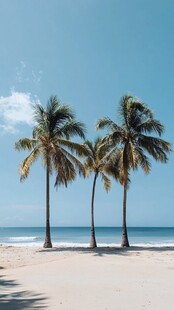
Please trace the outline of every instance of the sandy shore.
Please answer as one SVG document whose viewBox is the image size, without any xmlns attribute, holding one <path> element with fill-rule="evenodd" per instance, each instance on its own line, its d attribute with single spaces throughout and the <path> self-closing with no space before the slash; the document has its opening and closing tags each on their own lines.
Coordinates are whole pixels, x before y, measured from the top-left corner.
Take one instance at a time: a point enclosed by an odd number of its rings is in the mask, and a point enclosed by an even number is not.
<svg viewBox="0 0 174 310">
<path fill-rule="evenodd" d="M 143 309 L 164 310 L 174 310 L 174 304 L 173 297 L 174 295 L 174 248 L 133 248 L 126 249 L 116 248 L 100 248 L 95 250 L 91 250 L 86 248 L 59 248 L 48 249 L 25 247 L 11 247 L 0 246 L 0 310 L 6 310 L 11 309 L 15 310 L 22 309 L 37 309 L 88 310 L 139 310 Z"/>
</svg>

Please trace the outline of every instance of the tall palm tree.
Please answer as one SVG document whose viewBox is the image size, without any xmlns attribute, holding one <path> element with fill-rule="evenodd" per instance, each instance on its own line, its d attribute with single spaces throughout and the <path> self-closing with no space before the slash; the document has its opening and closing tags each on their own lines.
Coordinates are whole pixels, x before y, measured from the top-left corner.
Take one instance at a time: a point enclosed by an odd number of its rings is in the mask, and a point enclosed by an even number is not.
<svg viewBox="0 0 174 310">
<path fill-rule="evenodd" d="M 109 147 L 107 144 L 103 145 L 101 136 L 95 139 L 94 143 L 93 143 L 89 141 L 85 141 L 84 145 L 86 150 L 86 159 L 84 163 L 84 166 L 87 172 L 87 175 L 94 174 L 93 186 L 92 187 L 91 209 L 91 234 L 90 247 L 93 248 L 97 247 L 97 245 L 95 235 L 94 214 L 94 201 L 96 182 L 99 175 L 100 175 L 104 184 L 104 188 L 105 188 L 107 192 L 111 187 L 111 183 L 109 179 L 106 174 L 105 169 L 107 162 Z"/>
<path fill-rule="evenodd" d="M 126 214 L 127 194 L 130 172 L 132 170 L 136 170 L 140 166 L 147 175 L 150 171 L 151 167 L 149 159 L 146 154 L 151 155 L 155 160 L 163 163 L 167 163 L 167 155 L 171 150 L 171 144 L 158 137 L 152 136 L 148 134 L 155 133 L 160 137 L 164 130 L 164 126 L 159 121 L 155 119 L 151 110 L 143 103 L 129 95 L 125 95 L 121 99 L 119 106 L 120 126 L 107 117 L 99 119 L 96 125 L 97 129 L 107 129 L 110 131 L 104 139 L 106 143 L 110 143 L 113 147 L 112 151 L 113 155 L 111 164 L 112 172 L 114 172 L 114 167 L 119 173 L 119 181 L 124 188 L 123 205 L 122 241 L 122 247 L 128 247 L 129 245 L 126 221 Z"/>
<path fill-rule="evenodd" d="M 15 147 L 18 151 L 25 150 L 30 151 L 30 154 L 23 161 L 20 166 L 21 181 L 26 179 L 29 174 L 31 165 L 36 161 L 39 156 L 41 157 L 43 165 L 46 170 L 46 234 L 44 246 L 46 248 L 50 248 L 52 247 L 50 231 L 50 176 L 55 170 L 56 176 L 55 186 L 62 184 L 67 187 L 67 184 L 75 179 L 77 172 L 81 175 L 85 176 L 85 170 L 82 164 L 73 154 L 75 151 L 79 156 L 82 152 L 83 148 L 80 144 L 70 141 L 70 138 L 74 136 L 79 136 L 84 139 L 84 131 L 85 131 L 83 123 L 76 121 L 74 114 L 71 108 L 66 105 L 62 105 L 56 96 L 51 96 L 45 109 L 41 104 L 37 104 L 33 107 L 34 111 L 33 117 L 35 122 L 32 134 L 32 138 L 23 138 L 16 142 Z"/>
</svg>

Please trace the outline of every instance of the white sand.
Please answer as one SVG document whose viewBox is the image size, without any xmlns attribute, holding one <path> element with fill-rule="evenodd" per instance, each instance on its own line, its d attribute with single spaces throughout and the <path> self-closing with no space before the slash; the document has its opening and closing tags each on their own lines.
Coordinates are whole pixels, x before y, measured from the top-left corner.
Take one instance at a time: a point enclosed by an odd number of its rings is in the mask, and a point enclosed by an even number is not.
<svg viewBox="0 0 174 310">
<path fill-rule="evenodd" d="M 143 309 L 162 310 L 174 310 L 174 248 L 135 248 L 123 249 L 101 248 L 95 250 L 85 249 L 57 249 L 27 248 L 8 247 L 0 246 L 0 310 L 37 309 L 88 310 L 139 310 Z"/>
</svg>

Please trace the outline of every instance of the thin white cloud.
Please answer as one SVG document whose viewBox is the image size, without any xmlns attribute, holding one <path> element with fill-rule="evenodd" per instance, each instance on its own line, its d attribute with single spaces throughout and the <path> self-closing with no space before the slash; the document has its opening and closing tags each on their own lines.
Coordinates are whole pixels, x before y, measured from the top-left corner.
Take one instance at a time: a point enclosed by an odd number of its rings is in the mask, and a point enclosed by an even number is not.
<svg viewBox="0 0 174 310">
<path fill-rule="evenodd" d="M 20 61 L 20 63 L 19 67 L 16 68 L 16 78 L 19 83 L 21 83 L 23 81 L 24 77 L 24 71 L 26 67 L 26 65 L 24 61 Z"/>
<path fill-rule="evenodd" d="M 33 112 L 32 105 L 40 101 L 32 99 L 30 94 L 28 93 L 24 93 L 20 92 L 12 91 L 10 96 L 6 97 L 0 97 L 0 126 L 3 132 L 15 133 L 19 130 L 17 130 L 17 126 L 20 124 L 26 124 L 30 126 L 33 125 Z"/>
<path fill-rule="evenodd" d="M 40 69 L 40 71 L 36 73 L 35 71 L 32 71 L 32 77 L 33 81 L 35 84 L 39 84 L 42 78 L 42 72 Z"/>
<path fill-rule="evenodd" d="M 24 61 L 20 61 L 19 65 L 20 66 L 16 67 L 16 79 L 18 83 L 28 82 L 33 83 L 36 85 L 40 84 L 40 83 L 42 79 L 43 72 L 42 70 L 36 71 L 38 70 L 33 70 L 33 68 L 25 63 Z"/>
</svg>

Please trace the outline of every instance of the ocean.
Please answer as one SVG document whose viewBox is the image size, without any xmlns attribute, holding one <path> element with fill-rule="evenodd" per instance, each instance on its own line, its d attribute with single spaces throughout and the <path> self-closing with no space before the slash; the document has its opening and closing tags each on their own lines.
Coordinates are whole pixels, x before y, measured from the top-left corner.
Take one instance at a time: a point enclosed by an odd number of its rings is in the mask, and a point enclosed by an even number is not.
<svg viewBox="0 0 174 310">
<path fill-rule="evenodd" d="M 174 227 L 169 227 L 165 228 L 161 227 L 129 227 L 128 232 L 130 245 L 137 246 L 154 246 L 158 247 L 167 246 L 174 246 Z M 45 227 L 24 227 L 6 228 L 0 227 L 0 244 L 6 245 L 21 246 L 42 246 L 44 242 L 45 234 Z M 51 237 L 53 246 L 68 247 L 88 247 L 90 240 L 90 227 L 51 227 Z M 98 246 L 119 246 L 121 242 L 121 227 L 96 227 L 96 238 Z"/>
</svg>

